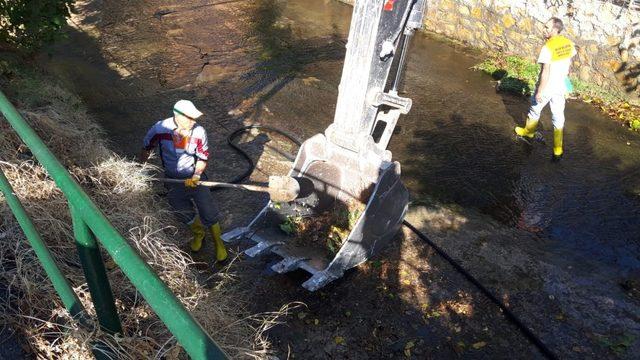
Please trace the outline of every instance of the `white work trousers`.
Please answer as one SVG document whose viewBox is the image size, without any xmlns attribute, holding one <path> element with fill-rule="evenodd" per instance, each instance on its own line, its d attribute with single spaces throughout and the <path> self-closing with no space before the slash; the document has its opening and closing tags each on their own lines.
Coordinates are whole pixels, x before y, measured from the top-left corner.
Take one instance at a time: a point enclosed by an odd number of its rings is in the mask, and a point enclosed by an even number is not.
<svg viewBox="0 0 640 360">
<path fill-rule="evenodd" d="M 528 113 L 528 118 L 539 121 L 542 112 L 548 103 L 552 114 L 552 122 L 555 129 L 563 129 L 565 121 L 564 111 L 565 107 L 565 94 L 557 94 L 555 95 L 542 95 L 542 101 L 537 102 L 534 95 L 531 99 L 531 106 Z"/>
</svg>

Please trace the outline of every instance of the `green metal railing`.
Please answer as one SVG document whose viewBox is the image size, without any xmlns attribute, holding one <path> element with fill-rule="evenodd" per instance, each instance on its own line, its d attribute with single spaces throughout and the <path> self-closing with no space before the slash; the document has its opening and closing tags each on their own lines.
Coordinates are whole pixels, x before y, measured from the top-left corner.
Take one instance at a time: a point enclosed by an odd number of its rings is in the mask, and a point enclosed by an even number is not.
<svg viewBox="0 0 640 360">
<path fill-rule="evenodd" d="M 122 329 L 98 244 L 100 243 L 153 309 L 192 359 L 227 359 L 226 355 L 183 306 L 171 291 L 111 224 L 65 168 L 50 151 L 34 131 L 0 90 L 0 111 L 67 198 L 72 216 L 74 234 L 78 252 L 94 305 L 99 323 L 104 330 L 113 333 L 121 333 Z M 64 304 L 72 316 L 83 317 L 85 313 L 81 304 L 64 276 L 59 269 L 3 173 L 0 170 L 0 189 L 4 194 L 10 207 Z"/>
</svg>

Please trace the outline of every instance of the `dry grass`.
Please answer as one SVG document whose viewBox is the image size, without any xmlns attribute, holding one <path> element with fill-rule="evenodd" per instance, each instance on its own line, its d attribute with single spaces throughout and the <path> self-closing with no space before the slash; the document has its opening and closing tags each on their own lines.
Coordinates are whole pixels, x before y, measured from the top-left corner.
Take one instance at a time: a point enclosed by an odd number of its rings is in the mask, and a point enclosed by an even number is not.
<svg viewBox="0 0 640 360">
<path fill-rule="evenodd" d="M 248 297 L 237 280 L 233 265 L 210 276 L 206 283 L 214 286 L 204 286 L 203 274 L 198 273 L 190 256 L 181 250 L 179 241 L 187 235 L 168 212 L 164 200 L 158 198 L 148 177 L 151 168 L 117 157 L 107 149 L 100 130 L 92 121 L 78 98 L 50 82 L 36 81 L 29 77 L 14 75 L 11 80 L 0 80 L 27 120 L 104 212 L 118 230 L 122 233 L 217 342 L 234 358 L 263 358 L 269 355 L 270 344 L 262 333 L 277 322 L 280 316 L 289 310 L 288 305 L 273 313 L 250 315 L 245 306 Z M 3 319 L 24 335 L 30 349 L 40 358 L 80 359 L 89 357 L 91 343 L 100 342 L 111 348 L 119 359 L 164 358 L 186 358 L 185 353 L 134 287 L 117 267 L 110 267 L 108 271 L 124 330 L 124 336 L 112 337 L 98 330 L 81 328 L 67 313 L 4 200 L 0 194 L 0 282 L 7 287 L 0 306 Z M 13 132 L 4 118 L 0 118 L 0 167 L 5 173 L 77 294 L 91 315 L 94 311 L 73 242 L 70 216 L 65 198 Z"/>
</svg>

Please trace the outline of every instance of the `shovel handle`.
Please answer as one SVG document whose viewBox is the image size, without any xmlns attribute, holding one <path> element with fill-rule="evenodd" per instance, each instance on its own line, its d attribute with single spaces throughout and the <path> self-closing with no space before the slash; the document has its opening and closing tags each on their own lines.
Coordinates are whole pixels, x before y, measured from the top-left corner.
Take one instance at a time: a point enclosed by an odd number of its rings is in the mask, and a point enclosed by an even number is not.
<svg viewBox="0 0 640 360">
<path fill-rule="evenodd" d="M 207 181 L 199 181 L 198 184 L 199 185 L 207 187 L 220 187 L 241 189 L 258 192 L 269 192 L 269 187 L 265 186 L 252 185 L 242 184 L 234 184 L 221 182 Z M 177 179 L 163 178 L 158 178 L 154 180 L 169 183 L 180 183 L 184 184 L 184 180 Z"/>
</svg>

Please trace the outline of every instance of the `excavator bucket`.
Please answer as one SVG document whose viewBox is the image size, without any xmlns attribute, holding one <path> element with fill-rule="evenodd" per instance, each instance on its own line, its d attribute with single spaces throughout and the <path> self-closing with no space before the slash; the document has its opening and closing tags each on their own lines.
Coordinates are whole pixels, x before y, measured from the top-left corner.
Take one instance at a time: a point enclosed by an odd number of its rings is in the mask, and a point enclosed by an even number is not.
<svg viewBox="0 0 640 360">
<path fill-rule="evenodd" d="M 244 252 L 251 257 L 267 253 L 277 254 L 283 259 L 271 267 L 275 272 L 284 273 L 298 269 L 306 270 L 312 276 L 302 286 L 312 292 L 343 276 L 345 271 L 366 261 L 380 251 L 396 236 L 407 210 L 408 192 L 400 178 L 400 163 L 392 161 L 392 153 L 386 149 L 400 114 L 406 114 L 410 109 L 412 100 L 398 96 L 397 90 L 405 63 L 405 57 L 411 35 L 421 27 L 424 9 L 424 0 L 360 0 L 355 3 L 334 121 L 325 131 L 306 140 L 301 147 L 289 175 L 297 178 L 300 183 L 300 193 L 295 201 L 278 203 L 272 201 L 245 227 L 237 228 L 223 235 L 224 241 L 233 241 L 243 238 L 252 240 L 256 244 Z"/>
</svg>

